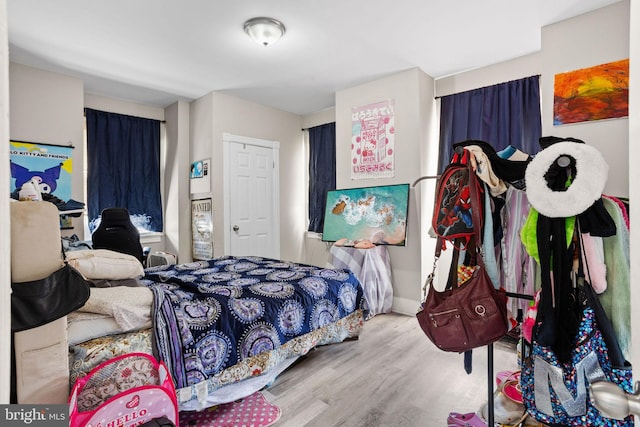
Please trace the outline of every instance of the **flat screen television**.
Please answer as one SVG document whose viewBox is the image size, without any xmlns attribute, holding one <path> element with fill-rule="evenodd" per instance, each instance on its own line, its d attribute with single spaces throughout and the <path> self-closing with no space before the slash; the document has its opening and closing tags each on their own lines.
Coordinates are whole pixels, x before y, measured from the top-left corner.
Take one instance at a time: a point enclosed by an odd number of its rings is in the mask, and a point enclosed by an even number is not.
<svg viewBox="0 0 640 427">
<path fill-rule="evenodd" d="M 322 240 L 328 242 L 334 242 L 344 239 L 349 243 L 364 240 L 368 240 L 377 245 L 391 245 L 404 246 L 406 241 L 406 232 L 409 197 L 409 184 L 395 184 L 397 185 L 378 186 L 336 190 L 328 190 L 325 212 Z"/>
</svg>

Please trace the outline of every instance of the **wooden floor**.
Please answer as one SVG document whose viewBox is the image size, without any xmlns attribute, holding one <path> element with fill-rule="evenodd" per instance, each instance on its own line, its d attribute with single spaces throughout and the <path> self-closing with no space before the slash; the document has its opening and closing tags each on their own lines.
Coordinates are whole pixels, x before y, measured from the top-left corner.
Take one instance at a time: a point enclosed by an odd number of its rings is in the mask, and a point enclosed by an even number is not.
<svg viewBox="0 0 640 427">
<path fill-rule="evenodd" d="M 487 348 L 476 349 L 473 353 L 473 372 L 468 376 L 463 369 L 463 355 L 439 351 L 423 333 L 414 317 L 390 313 L 378 315 L 366 322 L 359 339 L 316 348 L 279 376 L 272 385 L 263 391 L 268 400 L 281 408 L 282 416 L 275 426 L 282 427 L 316 426 L 321 427 L 339 426 L 370 427 L 382 426 L 395 427 L 446 427 L 449 412 L 476 412 L 487 400 Z M 516 369 L 517 361 L 513 346 L 496 343 L 493 347 L 494 371 Z"/>
</svg>

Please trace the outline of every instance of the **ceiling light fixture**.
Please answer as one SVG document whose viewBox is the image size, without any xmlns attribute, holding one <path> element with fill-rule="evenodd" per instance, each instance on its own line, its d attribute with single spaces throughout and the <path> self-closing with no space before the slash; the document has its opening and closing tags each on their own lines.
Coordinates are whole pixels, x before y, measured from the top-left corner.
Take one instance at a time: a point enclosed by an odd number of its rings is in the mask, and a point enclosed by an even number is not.
<svg viewBox="0 0 640 427">
<path fill-rule="evenodd" d="M 244 31 L 256 42 L 266 47 L 278 41 L 285 33 L 285 26 L 279 21 L 271 18 L 263 17 L 257 17 L 248 20 L 244 24 Z"/>
</svg>

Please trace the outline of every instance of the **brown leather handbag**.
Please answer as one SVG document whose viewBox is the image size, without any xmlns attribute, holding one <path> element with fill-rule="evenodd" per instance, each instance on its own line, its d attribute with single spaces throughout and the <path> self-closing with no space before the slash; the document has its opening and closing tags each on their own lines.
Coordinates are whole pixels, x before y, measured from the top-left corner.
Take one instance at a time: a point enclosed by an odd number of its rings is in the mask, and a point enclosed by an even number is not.
<svg viewBox="0 0 640 427">
<path fill-rule="evenodd" d="M 444 291 L 437 291 L 433 285 L 433 273 L 427 278 L 428 292 L 420 311 L 416 315 L 421 328 L 430 340 L 441 350 L 455 352 L 462 352 L 492 343 L 504 336 L 508 330 L 508 322 L 506 304 L 506 293 L 495 289 L 485 269 L 479 252 L 476 257 L 478 265 L 470 279 L 459 286 L 451 286 L 451 280 Z"/>
<path fill-rule="evenodd" d="M 428 289 L 425 300 L 416 316 L 421 327 L 429 339 L 441 350 L 455 352 L 462 352 L 492 343 L 504 336 L 508 330 L 508 321 L 506 305 L 507 297 L 505 292 L 494 288 L 493 284 L 485 269 L 480 249 L 481 242 L 480 223 L 480 208 L 474 201 L 478 199 L 472 195 L 472 213 L 474 228 L 473 244 L 468 245 L 467 250 L 475 260 L 476 267 L 471 277 L 459 286 L 457 278 L 458 256 L 462 243 L 454 244 L 454 253 L 448 281 L 444 291 L 439 291 L 434 288 L 433 281 L 436 264 L 443 246 L 442 240 L 438 238 L 433 272 L 429 275 L 425 284 Z"/>
</svg>

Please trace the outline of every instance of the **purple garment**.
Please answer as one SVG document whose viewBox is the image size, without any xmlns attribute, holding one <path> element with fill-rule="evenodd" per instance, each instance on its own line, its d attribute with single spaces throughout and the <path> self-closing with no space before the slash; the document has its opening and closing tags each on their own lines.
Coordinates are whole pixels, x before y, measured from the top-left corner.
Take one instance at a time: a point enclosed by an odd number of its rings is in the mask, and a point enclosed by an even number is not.
<svg viewBox="0 0 640 427">
<path fill-rule="evenodd" d="M 530 207 L 525 191 L 509 186 L 505 196 L 505 205 L 501 212 L 501 216 L 503 232 L 503 238 L 501 242 L 502 256 L 502 285 L 507 292 L 523 294 L 533 296 L 534 292 L 535 272 L 536 263 L 528 253 L 520 238 L 520 232 L 529 213 Z M 515 315 L 519 307 L 525 312 L 529 305 L 529 301 L 525 299 L 509 298 L 508 308 Z"/>
</svg>

